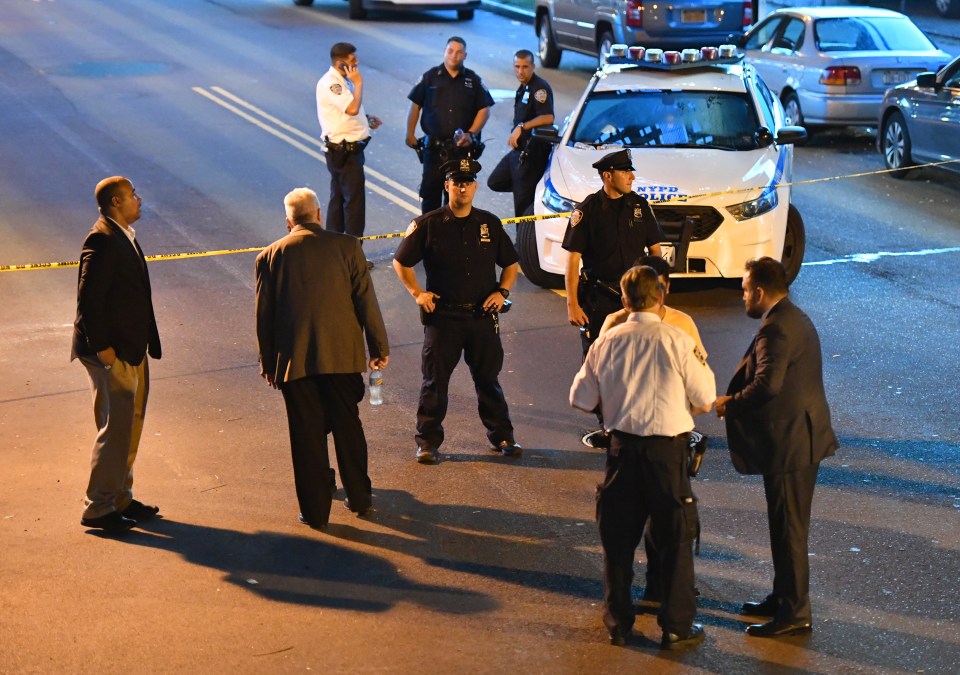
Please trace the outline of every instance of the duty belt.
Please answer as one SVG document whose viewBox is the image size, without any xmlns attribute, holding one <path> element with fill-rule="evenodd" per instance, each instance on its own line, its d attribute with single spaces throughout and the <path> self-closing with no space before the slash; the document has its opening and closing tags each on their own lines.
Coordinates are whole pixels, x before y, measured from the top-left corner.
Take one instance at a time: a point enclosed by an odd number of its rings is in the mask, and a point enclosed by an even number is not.
<svg viewBox="0 0 960 675">
<path fill-rule="evenodd" d="M 621 296 L 621 292 L 618 281 L 600 279 L 589 275 L 585 271 L 581 270 L 580 275 L 580 279 L 585 288 L 595 289 L 620 300 Z"/>
<path fill-rule="evenodd" d="M 327 141 L 326 144 L 328 149 L 334 151 L 352 153 L 362 151 L 370 141 L 370 137 L 359 141 L 344 141 L 337 143 Z"/>
</svg>

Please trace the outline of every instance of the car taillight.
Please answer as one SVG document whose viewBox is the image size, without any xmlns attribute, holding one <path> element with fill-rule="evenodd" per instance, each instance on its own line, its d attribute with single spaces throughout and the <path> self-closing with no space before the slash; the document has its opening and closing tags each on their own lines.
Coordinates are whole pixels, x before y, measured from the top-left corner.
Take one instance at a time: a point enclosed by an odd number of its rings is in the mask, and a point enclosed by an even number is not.
<svg viewBox="0 0 960 675">
<path fill-rule="evenodd" d="M 743 3 L 743 27 L 746 28 L 753 24 L 753 9 L 752 0 L 745 0 Z"/>
<path fill-rule="evenodd" d="M 823 71 L 819 80 L 820 84 L 827 85 L 842 86 L 857 85 L 861 83 L 861 74 L 859 68 L 854 66 L 832 66 Z"/>
<path fill-rule="evenodd" d="M 628 0 L 626 8 L 626 26 L 633 28 L 643 28 L 643 4 L 642 0 Z"/>
</svg>

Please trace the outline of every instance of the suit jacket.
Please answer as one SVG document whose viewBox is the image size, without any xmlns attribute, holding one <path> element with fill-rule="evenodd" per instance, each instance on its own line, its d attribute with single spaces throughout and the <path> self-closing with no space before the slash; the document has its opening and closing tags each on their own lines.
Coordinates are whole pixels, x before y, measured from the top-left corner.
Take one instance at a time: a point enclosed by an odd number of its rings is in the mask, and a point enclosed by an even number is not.
<svg viewBox="0 0 960 675">
<path fill-rule="evenodd" d="M 119 225 L 101 216 L 86 237 L 80 259 L 78 283 L 77 310 L 72 343 L 71 360 L 84 356 L 96 356 L 97 352 L 113 347 L 119 359 L 138 366 L 148 352 L 155 359 L 161 359 L 161 346 L 152 301 L 149 277 L 143 253 L 138 244 L 132 244 Z"/>
<path fill-rule="evenodd" d="M 299 224 L 286 236 L 272 244 L 259 254 L 255 263 L 257 332 L 261 373 L 270 372 L 277 384 L 317 374 L 359 373 L 367 368 L 363 337 L 365 333 L 371 359 L 389 355 L 387 335 L 373 285 L 359 241 L 353 236 L 325 231 L 317 223 Z"/>
<path fill-rule="evenodd" d="M 821 348 L 817 331 L 808 317 L 786 297 L 773 307 L 765 318 L 730 383 L 726 394 L 733 397 L 727 404 L 725 417 L 730 451 L 735 468 L 742 474 L 774 474 L 791 472 L 814 464 L 835 453 L 839 444 L 831 426 L 830 413 L 823 385 Z"/>
</svg>

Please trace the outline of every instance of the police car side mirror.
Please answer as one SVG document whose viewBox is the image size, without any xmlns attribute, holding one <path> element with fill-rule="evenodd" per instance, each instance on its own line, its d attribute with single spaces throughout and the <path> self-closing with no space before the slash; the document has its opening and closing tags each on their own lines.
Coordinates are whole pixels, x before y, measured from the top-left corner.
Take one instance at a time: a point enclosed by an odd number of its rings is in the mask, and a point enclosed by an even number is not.
<svg viewBox="0 0 960 675">
<path fill-rule="evenodd" d="M 744 47 L 746 40 L 746 33 L 730 33 L 727 37 L 726 44 L 733 44 L 739 47 Z"/>
<path fill-rule="evenodd" d="M 560 138 L 558 128 L 553 125 L 548 126 L 534 128 L 531 132 L 532 139 L 553 144 L 559 144 L 561 139 Z"/>
<path fill-rule="evenodd" d="M 755 131 L 753 136 L 754 144 L 757 148 L 766 148 L 773 144 L 774 138 L 768 127 L 762 126 Z"/>
<path fill-rule="evenodd" d="M 935 89 L 937 88 L 936 73 L 930 72 L 922 72 L 917 75 L 916 81 L 919 88 L 930 88 Z"/>
<path fill-rule="evenodd" d="M 776 141 L 778 145 L 801 143 L 807 139 L 807 132 L 804 127 L 796 126 L 784 126 L 779 129 L 776 137 Z"/>
</svg>

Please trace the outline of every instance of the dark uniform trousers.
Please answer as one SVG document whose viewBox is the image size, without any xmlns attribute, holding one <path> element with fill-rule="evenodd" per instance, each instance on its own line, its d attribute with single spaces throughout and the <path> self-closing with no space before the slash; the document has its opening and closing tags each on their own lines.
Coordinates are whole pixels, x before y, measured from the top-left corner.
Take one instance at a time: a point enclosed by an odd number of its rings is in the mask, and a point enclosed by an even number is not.
<svg viewBox="0 0 960 675">
<path fill-rule="evenodd" d="M 365 200 L 364 153 L 362 149 L 348 151 L 335 144 L 328 144 L 328 151 L 326 155 L 327 166 L 331 176 L 329 205 L 325 214 L 325 229 L 335 232 L 349 234 L 359 238 L 363 235 L 365 227 Z"/>
<path fill-rule="evenodd" d="M 536 187 L 546 169 L 549 156 L 550 146 L 543 142 L 529 143 L 527 150 L 513 149 L 503 157 L 488 177 L 487 184 L 490 189 L 497 192 L 513 192 L 515 217 L 525 215 L 533 205 Z M 525 153 L 523 160 L 521 162 L 521 155 Z"/>
<path fill-rule="evenodd" d="M 503 364 L 504 352 L 493 320 L 490 316 L 455 318 L 429 316 L 424 331 L 422 358 L 422 372 L 423 378 L 417 415 L 417 428 L 416 441 L 418 446 L 436 449 L 444 440 L 443 421 L 447 412 L 449 380 L 462 355 L 470 370 L 478 398 L 478 409 L 481 420 L 487 430 L 487 437 L 494 446 L 503 441 L 514 441 L 513 427 L 509 417 L 508 406 L 498 379 Z"/>
<path fill-rule="evenodd" d="M 343 485 L 352 510 L 359 512 L 371 506 L 371 483 L 367 475 L 367 445 L 359 414 L 358 404 L 365 394 L 362 375 L 358 373 L 313 375 L 280 384 L 286 407 L 291 444 L 296 492 L 301 513 L 309 524 L 328 523 L 332 499 L 330 466 L 327 448 L 327 433 L 332 430 L 337 460 Z"/>
<path fill-rule="evenodd" d="M 605 481 L 597 488 L 597 513 L 601 541 L 604 553 L 605 610 L 604 621 L 608 629 L 626 634 L 633 626 L 635 616 L 631 593 L 635 553 L 640 542 L 648 515 L 658 544 L 660 582 L 663 593 L 657 622 L 664 631 L 685 635 L 689 630 L 696 613 L 692 542 L 696 534 L 698 516 L 687 473 L 687 434 L 674 437 L 651 436 L 645 437 L 614 431 L 607 459 Z"/>
<path fill-rule="evenodd" d="M 592 284 L 580 279 L 579 299 L 582 309 L 588 318 L 587 331 L 581 330 L 582 349 L 585 356 L 590 346 L 597 338 L 605 320 L 609 314 L 623 309 L 622 300 L 605 290 L 597 288 Z M 606 283 L 615 287 L 619 287 L 619 279 L 615 282 L 611 281 Z"/>
</svg>

